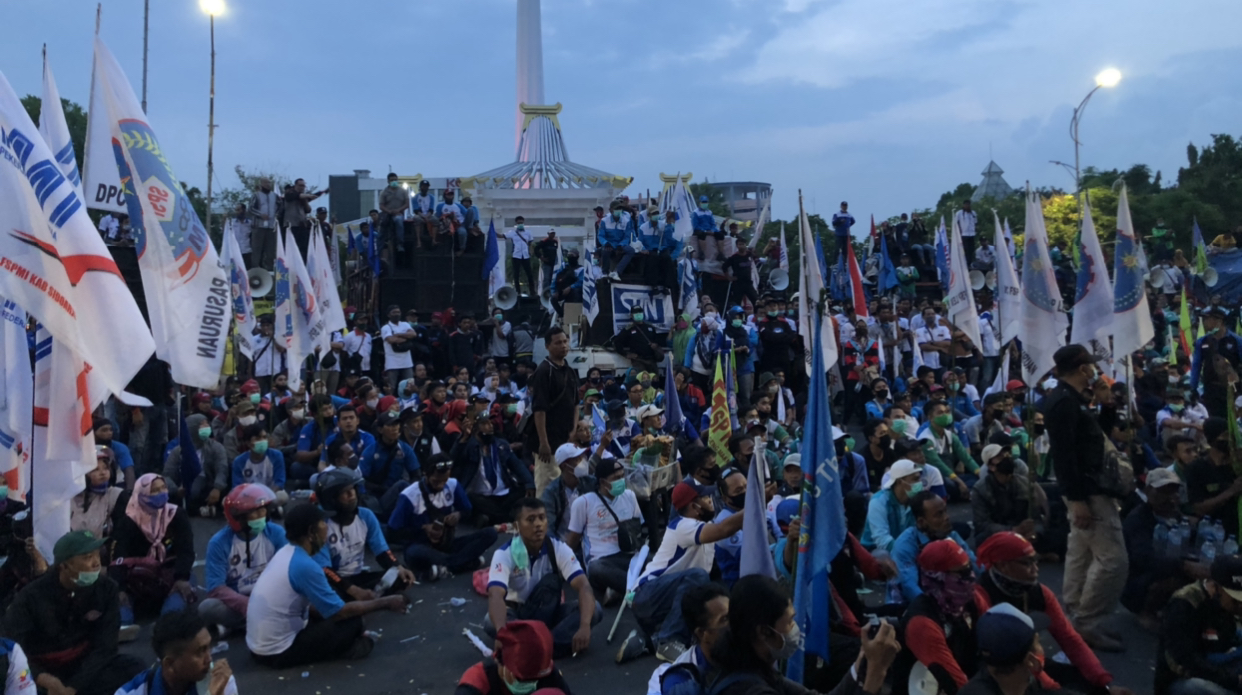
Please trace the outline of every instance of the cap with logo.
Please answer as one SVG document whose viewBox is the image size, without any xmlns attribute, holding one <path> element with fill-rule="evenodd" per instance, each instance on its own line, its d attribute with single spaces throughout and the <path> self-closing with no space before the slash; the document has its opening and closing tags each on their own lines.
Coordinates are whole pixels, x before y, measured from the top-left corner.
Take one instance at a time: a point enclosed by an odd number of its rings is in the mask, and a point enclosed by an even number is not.
<svg viewBox="0 0 1242 695">
<path fill-rule="evenodd" d="M 1169 468 L 1164 467 L 1160 467 L 1148 471 L 1146 477 L 1146 484 L 1150 487 L 1155 488 L 1159 488 L 1171 485 L 1176 485 L 1181 486 L 1182 482 L 1177 473 Z"/>
<path fill-rule="evenodd" d="M 883 489 L 887 489 L 891 488 L 894 482 L 902 478 L 915 474 L 921 474 L 923 470 L 923 466 L 915 463 L 907 459 L 901 459 L 892 464 L 888 472 L 889 477 L 883 485 Z"/>
</svg>

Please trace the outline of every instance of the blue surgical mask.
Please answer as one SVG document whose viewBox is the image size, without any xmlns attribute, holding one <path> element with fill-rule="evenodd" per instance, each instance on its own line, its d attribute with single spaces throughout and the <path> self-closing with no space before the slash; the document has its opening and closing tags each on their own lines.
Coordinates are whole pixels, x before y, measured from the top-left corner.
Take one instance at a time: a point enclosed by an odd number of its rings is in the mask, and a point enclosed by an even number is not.
<svg viewBox="0 0 1242 695">
<path fill-rule="evenodd" d="M 140 495 L 140 501 L 148 508 L 154 510 L 161 509 L 168 504 L 169 494 L 166 490 L 165 492 L 148 495 Z"/>
<path fill-rule="evenodd" d="M 909 490 L 909 495 L 912 496 L 916 495 L 922 492 L 924 488 L 923 482 L 919 481 L 912 484 Z"/>
<path fill-rule="evenodd" d="M 623 478 L 611 482 L 609 492 L 611 496 L 615 498 L 620 496 L 626 491 L 626 480 Z"/>
<path fill-rule="evenodd" d="M 94 584 L 98 579 L 101 571 L 95 570 L 97 571 L 85 572 L 79 572 L 77 576 L 73 579 L 74 585 L 81 587 L 88 587 Z"/>
<path fill-rule="evenodd" d="M 248 520 L 247 525 L 256 534 L 262 533 L 265 529 L 267 524 L 267 517 L 262 517 L 257 519 Z"/>
</svg>

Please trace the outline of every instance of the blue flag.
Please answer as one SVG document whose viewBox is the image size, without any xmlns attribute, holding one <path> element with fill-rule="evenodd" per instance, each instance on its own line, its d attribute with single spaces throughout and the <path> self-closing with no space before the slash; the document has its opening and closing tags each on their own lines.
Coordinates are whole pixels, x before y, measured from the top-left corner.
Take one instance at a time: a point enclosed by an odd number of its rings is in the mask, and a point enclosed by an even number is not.
<svg viewBox="0 0 1242 695">
<path fill-rule="evenodd" d="M 356 251 L 355 241 L 355 237 L 354 232 L 351 225 L 347 225 L 347 253 L 350 253 Z"/>
<path fill-rule="evenodd" d="M 592 448 L 598 446 L 603 434 L 606 430 L 606 423 L 602 412 L 597 404 L 592 407 Z"/>
<path fill-rule="evenodd" d="M 801 523 L 794 591 L 794 607 L 798 624 L 805 636 L 803 648 L 788 661 L 787 676 L 796 682 L 802 683 L 805 654 L 811 654 L 828 661 L 831 594 L 829 583 L 830 564 L 845 543 L 846 530 L 842 491 L 833 441 L 830 405 L 819 322 L 815 316 L 813 353 L 807 410 L 801 453 L 803 476 Z"/>
<path fill-rule="evenodd" d="M 674 369 L 671 351 L 667 351 L 665 355 L 665 364 L 666 376 L 664 389 L 665 395 L 665 423 L 662 431 L 668 434 L 675 434 L 681 432 L 684 428 L 684 419 L 676 389 Z"/>
<path fill-rule="evenodd" d="M 881 295 L 885 294 L 897 288 L 899 283 L 896 273 L 895 267 L 892 262 L 887 246 L 887 241 L 885 236 L 881 234 L 881 250 L 880 269 L 878 281 L 878 288 Z"/>
<path fill-rule="evenodd" d="M 946 295 L 948 294 L 950 281 L 948 241 L 943 226 L 937 231 L 936 243 L 935 265 L 937 269 L 942 288 Z"/>
<path fill-rule="evenodd" d="M 499 247 L 493 218 L 490 224 L 486 243 L 485 256 L 483 265 L 482 280 L 488 281 L 493 271 L 500 262 Z"/>
<path fill-rule="evenodd" d="M 725 390 L 730 416 L 732 431 L 736 433 L 742 429 L 738 419 L 738 408 L 733 346 L 733 341 L 723 337 L 725 333 L 721 332 L 722 340 L 721 354 L 723 358 L 723 376 L 726 390 Z"/>
<path fill-rule="evenodd" d="M 202 467 L 199 455 L 193 444 L 186 417 L 182 417 L 180 424 L 179 442 L 180 448 L 180 456 L 181 478 L 185 489 L 190 490 L 194 481 L 202 471 Z"/>
<path fill-rule="evenodd" d="M 741 549 L 739 555 L 739 576 L 758 574 L 775 579 L 777 575 L 769 540 L 766 510 L 765 486 L 767 469 L 761 447 L 756 447 L 749 467 L 744 515 Z"/>
<path fill-rule="evenodd" d="M 376 247 L 376 239 L 378 235 L 378 230 L 371 228 L 368 235 L 368 246 L 367 253 L 373 276 L 378 277 L 380 273 L 380 255 Z M 378 306 L 378 302 L 375 304 Z"/>
</svg>

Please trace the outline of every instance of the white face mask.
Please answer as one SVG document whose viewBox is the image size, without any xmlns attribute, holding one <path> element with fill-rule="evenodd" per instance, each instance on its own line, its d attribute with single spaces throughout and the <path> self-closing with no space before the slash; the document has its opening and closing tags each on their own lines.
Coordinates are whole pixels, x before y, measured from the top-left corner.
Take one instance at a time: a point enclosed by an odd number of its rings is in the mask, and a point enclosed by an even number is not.
<svg viewBox="0 0 1242 695">
<path fill-rule="evenodd" d="M 589 474 L 589 464 L 588 459 L 584 458 L 575 466 L 574 471 L 575 475 L 580 478 Z"/>
<path fill-rule="evenodd" d="M 367 401 L 367 405 L 368 407 L 373 409 L 377 407 L 378 403 L 378 399 L 371 399 Z"/>
<path fill-rule="evenodd" d="M 290 415 L 294 420 L 300 420 L 304 417 L 305 413 L 305 409 L 294 409 L 290 411 Z"/>
<path fill-rule="evenodd" d="M 252 425 L 257 421 L 257 417 L 254 415 L 247 415 L 239 418 L 238 421 L 240 425 L 244 426 L 248 426 Z"/>
</svg>

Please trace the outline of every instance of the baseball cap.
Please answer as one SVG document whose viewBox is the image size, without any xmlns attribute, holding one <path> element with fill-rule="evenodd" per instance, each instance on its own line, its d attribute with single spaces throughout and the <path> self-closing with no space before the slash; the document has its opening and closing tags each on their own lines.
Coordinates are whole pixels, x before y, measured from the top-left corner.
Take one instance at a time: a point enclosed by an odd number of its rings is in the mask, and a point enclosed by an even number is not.
<svg viewBox="0 0 1242 695">
<path fill-rule="evenodd" d="M 549 675 L 553 669 L 553 650 L 551 633 L 543 622 L 532 620 L 511 621 L 497 632 L 496 660 L 518 680 L 527 681 L 535 681 Z"/>
<path fill-rule="evenodd" d="M 1216 305 L 1214 306 L 1210 306 L 1205 309 L 1203 313 L 1204 316 L 1211 316 L 1223 319 L 1228 318 L 1228 314 L 1223 306 Z"/>
<path fill-rule="evenodd" d="M 1010 666 L 1020 662 L 1031 650 L 1036 634 L 1034 623 L 1030 617 L 1009 603 L 1000 603 L 986 611 L 979 619 L 976 628 L 976 635 L 983 661 L 991 666 Z"/>
<path fill-rule="evenodd" d="M 400 419 L 399 415 L 388 412 L 384 412 L 376 419 L 376 427 L 383 427 L 398 423 Z"/>
<path fill-rule="evenodd" d="M 663 413 L 663 409 L 658 407 L 653 404 L 649 404 L 641 407 L 636 415 L 640 423 L 644 418 L 652 416 L 657 416 Z"/>
<path fill-rule="evenodd" d="M 1156 488 L 1164 487 L 1170 485 L 1176 485 L 1181 486 L 1182 482 L 1178 474 L 1169 468 L 1159 467 L 1148 471 L 1146 477 L 1146 484 L 1151 487 Z"/>
<path fill-rule="evenodd" d="M 766 428 L 762 421 L 758 419 L 752 419 L 747 421 L 743 430 L 748 431 L 753 428 L 759 427 L 760 428 Z"/>
<path fill-rule="evenodd" d="M 783 467 L 787 468 L 791 466 L 801 468 L 801 453 L 791 453 L 784 459 Z"/>
<path fill-rule="evenodd" d="M 86 554 L 98 549 L 105 543 L 105 539 L 96 537 L 92 532 L 86 530 L 69 532 L 56 541 L 53 551 L 54 564 L 61 564 L 73 557 Z"/>
<path fill-rule="evenodd" d="M 1211 578 L 1220 588 L 1231 596 L 1234 600 L 1242 601 L 1242 557 L 1235 555 L 1220 555 L 1213 561 L 1210 572 Z"/>
<path fill-rule="evenodd" d="M 900 459 L 892 464 L 888 472 L 889 476 L 887 480 L 883 485 L 883 489 L 888 489 L 892 487 L 893 483 L 897 480 L 917 473 L 921 474 L 924 467 L 907 459 Z"/>
<path fill-rule="evenodd" d="M 697 499 L 708 494 L 697 486 L 683 481 L 675 486 L 671 495 L 671 499 L 674 509 L 680 511 Z"/>
<path fill-rule="evenodd" d="M 1084 346 L 1079 344 L 1071 344 L 1058 349 L 1054 354 L 1055 372 L 1059 374 L 1066 373 L 1078 367 L 1088 364 L 1093 364 L 1101 360 L 1101 356 L 1094 353 Z"/>
<path fill-rule="evenodd" d="M 964 566 L 969 567 L 970 563 L 970 558 L 954 539 L 942 539 L 931 543 L 924 547 L 917 556 L 917 564 L 920 569 L 931 572 L 956 572 Z"/>
<path fill-rule="evenodd" d="M 1010 379 L 1006 384 L 1006 391 L 1014 391 L 1026 388 L 1026 384 L 1022 381 L 1018 379 Z"/>
<path fill-rule="evenodd" d="M 598 480 L 603 480 L 613 475 L 620 470 L 624 470 L 624 466 L 620 460 L 615 458 L 604 458 L 596 465 L 595 474 Z"/>
<path fill-rule="evenodd" d="M 985 465 L 994 458 L 1003 453 L 1003 448 L 998 444 L 989 444 L 982 449 L 981 459 Z"/>
<path fill-rule="evenodd" d="M 708 202 L 710 198 L 706 195 L 701 195 L 699 198 L 699 202 Z"/>
<path fill-rule="evenodd" d="M 783 527 L 787 527 L 795 517 L 799 516 L 801 509 L 801 503 L 799 497 L 792 497 L 782 500 L 777 506 L 775 512 L 775 517 L 778 524 Z"/>
<path fill-rule="evenodd" d="M 559 465 L 567 461 L 578 457 L 590 451 L 587 447 L 579 447 L 572 443 L 566 443 L 559 446 L 555 453 L 555 462 Z"/>
<path fill-rule="evenodd" d="M 842 429 L 835 425 L 832 425 L 832 439 L 835 441 L 846 437 L 846 433 Z"/>
</svg>

